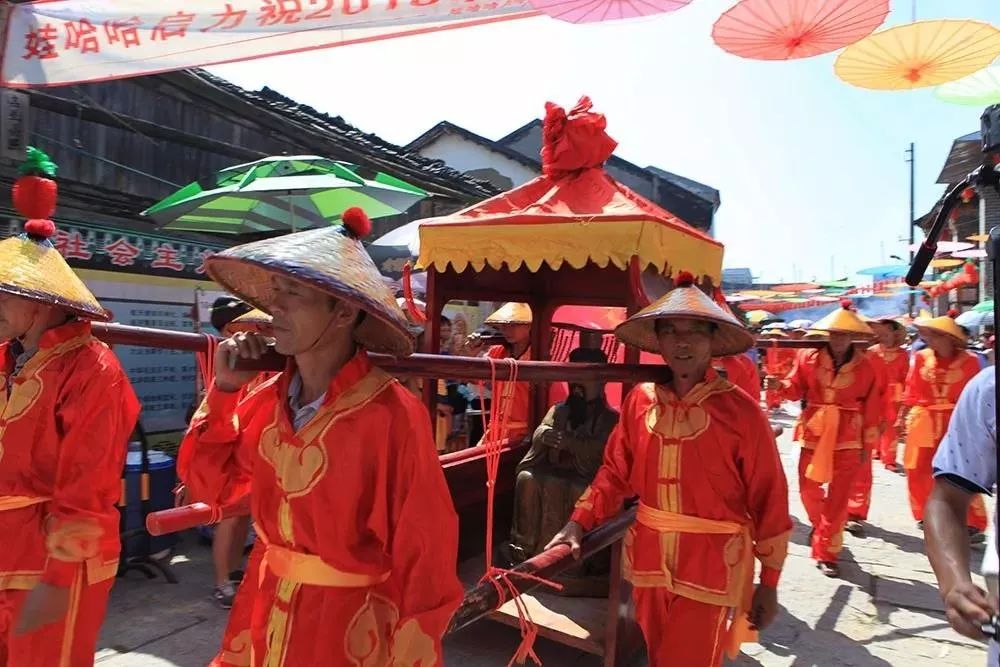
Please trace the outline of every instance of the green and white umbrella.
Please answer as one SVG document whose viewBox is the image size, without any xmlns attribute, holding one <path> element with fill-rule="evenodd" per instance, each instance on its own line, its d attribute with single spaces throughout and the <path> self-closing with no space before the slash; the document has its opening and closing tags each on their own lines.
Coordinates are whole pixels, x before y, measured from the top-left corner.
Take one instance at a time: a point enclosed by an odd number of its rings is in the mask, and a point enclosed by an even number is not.
<svg viewBox="0 0 1000 667">
<path fill-rule="evenodd" d="M 224 169 L 207 179 L 189 184 L 143 212 L 166 229 L 228 234 L 295 231 L 325 226 L 337 221 L 345 209 L 355 206 L 362 208 L 371 219 L 399 214 L 429 195 L 426 191 L 380 171 L 367 178 L 361 175 L 356 165 L 315 156 L 276 156 Z"/>
</svg>

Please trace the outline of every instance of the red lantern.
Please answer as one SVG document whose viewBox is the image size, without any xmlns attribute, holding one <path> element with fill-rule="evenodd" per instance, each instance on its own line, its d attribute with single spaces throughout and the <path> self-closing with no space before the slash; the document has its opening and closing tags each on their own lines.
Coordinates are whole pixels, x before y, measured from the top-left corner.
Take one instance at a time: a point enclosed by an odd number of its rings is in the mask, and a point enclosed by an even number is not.
<svg viewBox="0 0 1000 667">
<path fill-rule="evenodd" d="M 972 201 L 976 194 L 975 188 L 970 186 L 964 189 L 960 194 L 961 201 L 966 204 Z"/>
</svg>

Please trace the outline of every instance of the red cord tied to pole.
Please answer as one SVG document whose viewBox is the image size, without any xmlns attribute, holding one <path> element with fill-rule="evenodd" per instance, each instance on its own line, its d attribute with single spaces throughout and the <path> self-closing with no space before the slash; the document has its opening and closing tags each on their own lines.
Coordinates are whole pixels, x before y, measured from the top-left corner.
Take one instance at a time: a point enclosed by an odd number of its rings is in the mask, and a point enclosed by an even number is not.
<svg viewBox="0 0 1000 667">
<path fill-rule="evenodd" d="M 206 347 L 205 351 L 196 353 L 196 358 L 201 376 L 206 392 L 211 388 L 214 378 L 214 365 L 215 353 L 219 343 L 217 338 L 209 334 L 204 334 L 206 342 Z"/>
<path fill-rule="evenodd" d="M 484 413 L 483 418 L 484 434 L 483 443 L 486 453 L 487 485 L 487 509 L 485 553 L 485 572 L 479 583 L 487 581 L 496 589 L 501 606 L 508 600 L 513 600 L 517 611 L 522 640 L 515 654 L 508 663 L 508 667 L 515 664 L 524 665 L 529 657 L 538 665 L 543 665 L 532 647 L 539 632 L 511 577 L 518 577 L 531 580 L 558 590 L 563 589 L 560 584 L 535 576 L 495 567 L 493 563 L 493 535 L 495 491 L 501 451 L 508 438 L 508 427 L 513 393 L 518 377 L 518 365 L 516 359 L 510 358 L 501 359 L 510 366 L 509 380 L 505 382 L 502 390 L 497 392 L 496 358 L 488 357 L 491 370 L 490 386 L 494 396 L 490 406 L 490 418 L 488 426 Z M 483 383 L 479 382 L 480 395 L 485 396 Z"/>
</svg>

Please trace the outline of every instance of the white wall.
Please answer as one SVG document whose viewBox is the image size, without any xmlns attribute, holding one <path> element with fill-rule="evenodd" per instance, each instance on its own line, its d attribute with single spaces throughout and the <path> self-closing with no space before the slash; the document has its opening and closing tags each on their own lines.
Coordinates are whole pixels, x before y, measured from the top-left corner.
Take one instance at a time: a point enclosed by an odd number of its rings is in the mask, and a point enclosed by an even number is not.
<svg viewBox="0 0 1000 667">
<path fill-rule="evenodd" d="M 442 160 L 449 166 L 461 172 L 465 172 L 476 169 L 491 168 L 510 179 L 515 187 L 535 178 L 540 175 L 540 171 L 531 168 L 519 162 L 455 135 L 446 134 L 419 150 L 420 154 L 428 158 Z"/>
</svg>

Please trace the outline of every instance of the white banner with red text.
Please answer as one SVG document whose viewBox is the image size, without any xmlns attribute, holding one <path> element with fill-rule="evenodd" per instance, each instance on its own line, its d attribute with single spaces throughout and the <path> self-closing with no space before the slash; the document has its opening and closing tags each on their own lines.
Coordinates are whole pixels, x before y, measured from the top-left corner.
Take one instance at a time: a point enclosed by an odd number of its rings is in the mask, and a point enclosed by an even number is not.
<svg viewBox="0 0 1000 667">
<path fill-rule="evenodd" d="M 45 87 L 111 80 L 264 57 L 375 41 L 538 16 L 528 0 L 189 0 L 157 3 L 150 0 L 41 0 L 24 4 L 3 6 L 6 17 L 0 85 L 18 88 Z"/>
</svg>

